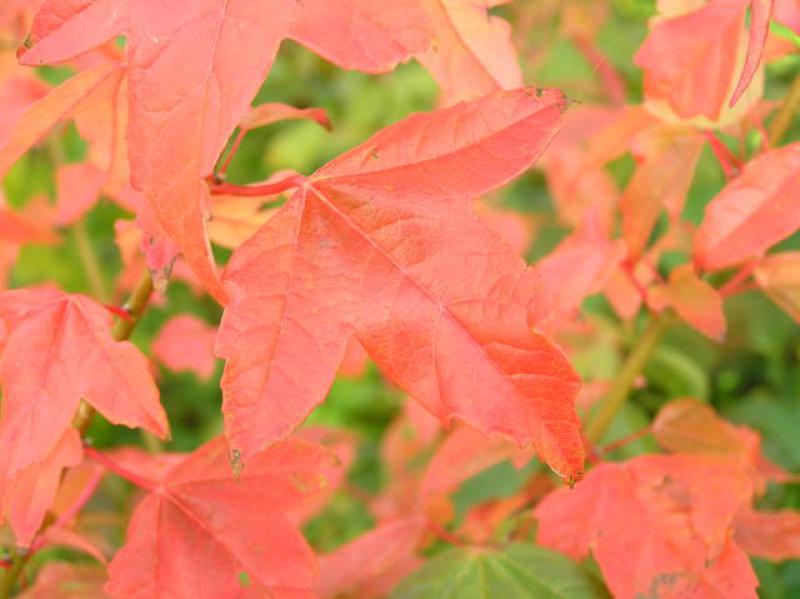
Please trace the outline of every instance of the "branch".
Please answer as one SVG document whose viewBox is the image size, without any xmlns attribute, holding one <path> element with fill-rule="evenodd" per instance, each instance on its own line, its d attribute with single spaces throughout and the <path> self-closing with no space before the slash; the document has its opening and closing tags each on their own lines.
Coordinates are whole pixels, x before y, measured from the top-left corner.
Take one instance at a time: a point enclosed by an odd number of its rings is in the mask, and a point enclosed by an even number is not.
<svg viewBox="0 0 800 599">
<path fill-rule="evenodd" d="M 145 270 L 136 287 L 122 309 L 128 314 L 128 318 L 118 318 L 113 327 L 111 334 L 114 341 L 123 341 L 128 339 L 140 320 L 150 300 L 153 289 L 153 283 L 149 271 Z M 88 427 L 94 414 L 94 409 L 83 400 L 79 407 L 78 412 L 73 420 L 73 426 L 83 435 Z"/>
<path fill-rule="evenodd" d="M 17 579 L 21 573 L 26 563 L 26 553 L 21 553 L 11 547 L 11 566 L 5 571 L 5 575 L 0 580 L 0 599 L 9 599 Z"/>
<path fill-rule="evenodd" d="M 596 453 L 600 456 L 605 456 L 612 452 L 638 440 L 652 433 L 652 426 L 648 426 L 640 430 L 602 446 L 596 448 Z"/>
<path fill-rule="evenodd" d="M 136 286 L 123 308 L 128 314 L 130 318 L 117 320 L 112 330 L 112 336 L 115 341 L 123 341 L 129 339 L 133 331 L 141 319 L 149 303 L 154 288 L 152 279 L 149 271 L 145 270 Z"/>
<path fill-rule="evenodd" d="M 73 234 L 83 268 L 93 296 L 100 302 L 107 302 L 109 299 L 109 295 L 98 260 L 88 236 L 85 224 L 82 220 L 76 223 L 73 228 Z"/>
<path fill-rule="evenodd" d="M 648 326 L 627 358 L 615 380 L 608 394 L 599 404 L 597 408 L 592 414 L 585 430 L 585 436 L 590 443 L 595 444 L 603 438 L 617 413 L 624 404 L 637 378 L 649 360 L 662 337 L 671 324 L 671 317 L 665 314 L 659 317 L 653 317 Z"/>
</svg>

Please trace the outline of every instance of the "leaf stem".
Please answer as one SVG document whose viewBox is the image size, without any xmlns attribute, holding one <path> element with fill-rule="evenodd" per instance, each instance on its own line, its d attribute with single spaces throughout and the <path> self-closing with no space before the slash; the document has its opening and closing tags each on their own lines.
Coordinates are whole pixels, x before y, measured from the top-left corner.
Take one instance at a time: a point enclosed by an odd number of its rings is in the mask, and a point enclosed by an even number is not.
<svg viewBox="0 0 800 599">
<path fill-rule="evenodd" d="M 791 126 L 795 114 L 800 106 L 800 74 L 798 74 L 793 81 L 789 90 L 768 127 L 768 137 L 770 147 L 776 147 Z"/>
<path fill-rule="evenodd" d="M 600 447 L 596 448 L 596 452 L 600 457 L 605 456 L 612 452 L 638 440 L 652 433 L 652 427 L 648 426 L 631 434 L 616 440 Z"/>
<path fill-rule="evenodd" d="M 751 276 L 757 265 L 757 261 L 753 260 L 745 264 L 723 285 L 719 288 L 719 292 L 722 297 L 725 298 L 735 294 L 741 290 L 749 277 Z"/>
<path fill-rule="evenodd" d="M 142 477 L 119 464 L 104 454 L 89 446 L 84 446 L 84 451 L 86 456 L 100 464 L 110 471 L 124 479 L 141 488 L 148 491 L 156 491 L 158 487 L 155 483 Z"/>
<path fill-rule="evenodd" d="M 573 41 L 586 60 L 588 61 L 599 74 L 607 97 L 613 104 L 618 105 L 624 104 L 626 97 L 626 89 L 625 82 L 613 65 L 591 40 L 582 36 L 574 36 Z"/>
<path fill-rule="evenodd" d="M 102 479 L 103 475 L 103 471 L 99 470 L 93 474 L 71 506 L 61 514 L 53 525 L 54 528 L 62 528 L 66 526 L 77 516 L 80 511 L 91 498 Z"/>
<path fill-rule="evenodd" d="M 608 394 L 599 404 L 591 416 L 585 430 L 585 436 L 590 443 L 595 444 L 600 441 L 608 430 L 614 418 L 625 402 L 637 378 L 649 360 L 661 339 L 671 323 L 671 317 L 665 314 L 658 317 L 653 317 L 648 326 L 627 358 L 615 380 Z"/>
<path fill-rule="evenodd" d="M 246 133 L 246 129 L 240 128 L 231 146 L 223 163 L 216 174 L 217 177 L 222 178 L 224 177 L 230 164 L 238 149 Z"/>
<path fill-rule="evenodd" d="M 300 187 L 303 183 L 305 179 L 299 175 L 294 175 L 272 183 L 267 183 L 259 185 L 244 186 L 226 183 L 213 183 L 209 187 L 211 195 L 230 195 L 256 197 L 257 196 L 267 196 L 274 195 L 293 188 Z"/>
<path fill-rule="evenodd" d="M 718 137 L 714 132 L 705 132 L 705 136 L 727 179 L 732 179 L 740 173 L 742 166 L 741 162 Z"/>
<path fill-rule="evenodd" d="M 41 549 L 45 542 L 43 533 L 46 529 L 51 527 L 56 529 L 63 528 L 69 524 L 92 497 L 105 472 L 104 470 L 97 470 L 92 476 L 71 506 L 61 514 L 55 522 L 39 531 L 33 541 L 30 548 L 30 555 L 34 554 Z"/>
<path fill-rule="evenodd" d="M 449 531 L 438 523 L 432 520 L 427 520 L 427 529 L 436 536 L 439 540 L 452 545 L 461 547 L 465 547 L 471 545 L 467 541 L 461 538 L 457 535 Z"/>
</svg>

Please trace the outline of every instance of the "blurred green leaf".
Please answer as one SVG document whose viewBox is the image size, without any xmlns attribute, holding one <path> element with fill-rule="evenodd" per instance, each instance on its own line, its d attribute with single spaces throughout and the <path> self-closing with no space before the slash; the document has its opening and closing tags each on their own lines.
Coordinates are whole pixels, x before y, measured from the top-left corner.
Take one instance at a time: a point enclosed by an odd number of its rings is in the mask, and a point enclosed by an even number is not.
<svg viewBox="0 0 800 599">
<path fill-rule="evenodd" d="M 459 548 L 448 551 L 433 558 L 400 584 L 391 595 L 391 599 L 441 599 L 446 598 L 475 599 L 603 599 L 610 596 L 602 584 L 579 565 L 560 554 L 534 545 L 524 544 L 513 544 L 500 551 L 478 548 Z"/>
</svg>

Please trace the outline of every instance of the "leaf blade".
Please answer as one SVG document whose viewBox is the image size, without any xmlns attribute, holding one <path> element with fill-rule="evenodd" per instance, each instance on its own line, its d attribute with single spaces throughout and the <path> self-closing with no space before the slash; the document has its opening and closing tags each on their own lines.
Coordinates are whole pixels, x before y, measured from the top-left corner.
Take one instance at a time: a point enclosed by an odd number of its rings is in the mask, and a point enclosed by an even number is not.
<svg viewBox="0 0 800 599">
<path fill-rule="evenodd" d="M 534 545 L 516 543 L 498 551 L 460 548 L 452 549 L 429 560 L 419 570 L 403 581 L 391 595 L 391 599 L 432 599 L 442 597 L 468 597 L 472 599 L 487 599 L 498 597 L 513 599 L 603 599 L 608 597 L 601 583 L 592 577 L 577 564 L 560 554 Z"/>
</svg>

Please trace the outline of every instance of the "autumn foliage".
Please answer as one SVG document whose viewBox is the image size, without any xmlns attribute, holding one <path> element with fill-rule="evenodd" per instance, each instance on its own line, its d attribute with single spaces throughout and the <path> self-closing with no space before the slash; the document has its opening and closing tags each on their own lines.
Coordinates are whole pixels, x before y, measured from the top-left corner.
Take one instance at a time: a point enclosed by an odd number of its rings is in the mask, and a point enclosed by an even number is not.
<svg viewBox="0 0 800 599">
<path fill-rule="evenodd" d="M 436 598 L 703 599 L 799 597 L 800 467 L 800 140 L 800 2 L 783 0 L 0 0 L 0 598 Z"/>
</svg>

